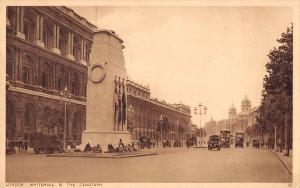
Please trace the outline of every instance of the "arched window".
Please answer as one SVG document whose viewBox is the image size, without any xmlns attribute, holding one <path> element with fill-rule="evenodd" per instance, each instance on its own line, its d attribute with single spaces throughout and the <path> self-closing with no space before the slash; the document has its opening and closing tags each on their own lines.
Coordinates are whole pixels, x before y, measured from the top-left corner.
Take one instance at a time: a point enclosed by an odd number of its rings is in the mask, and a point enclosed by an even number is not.
<svg viewBox="0 0 300 188">
<path fill-rule="evenodd" d="M 15 65 L 14 56 L 13 52 L 9 49 L 7 47 L 6 60 L 6 73 L 8 77 L 9 80 L 14 80 L 14 71 Z"/>
<path fill-rule="evenodd" d="M 13 138 L 15 135 L 16 128 L 15 117 L 16 113 L 15 112 L 15 103 L 12 101 L 8 99 L 6 101 L 6 137 L 9 139 Z"/>
<path fill-rule="evenodd" d="M 36 132 L 36 113 L 35 106 L 31 103 L 27 103 L 25 106 L 25 117 L 23 133 L 29 135 Z"/>
</svg>

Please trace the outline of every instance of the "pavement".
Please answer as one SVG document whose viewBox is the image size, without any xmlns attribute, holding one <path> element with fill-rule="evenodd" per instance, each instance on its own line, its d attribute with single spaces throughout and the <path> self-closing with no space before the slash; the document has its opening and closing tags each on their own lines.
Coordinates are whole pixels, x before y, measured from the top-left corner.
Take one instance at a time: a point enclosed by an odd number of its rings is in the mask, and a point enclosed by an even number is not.
<svg viewBox="0 0 300 188">
<path fill-rule="evenodd" d="M 293 161 L 293 150 L 290 150 L 289 152 L 289 156 L 284 156 L 284 151 L 280 152 L 275 150 L 270 150 L 280 161 L 282 164 L 287 170 L 289 174 L 292 174 L 293 170 L 292 171 Z"/>
<path fill-rule="evenodd" d="M 98 158 L 120 158 L 137 157 L 153 155 L 157 155 L 157 153 L 151 152 L 126 152 L 108 153 L 101 153 L 83 152 L 72 152 L 68 153 L 64 153 L 48 154 L 45 156 L 50 157 L 81 157 Z"/>
<path fill-rule="evenodd" d="M 145 149 L 140 152 L 151 152 L 158 153 L 158 155 L 151 155 L 144 157 L 133 157 L 117 159 L 111 158 L 68 157 L 48 157 L 44 154 L 34 155 L 6 155 L 6 181 L 9 182 L 100 182 L 106 183 L 113 182 L 119 182 L 136 183 L 140 182 L 157 183 L 231 183 L 235 182 L 240 183 L 247 183 L 251 182 L 260 183 L 275 183 L 292 182 L 292 177 L 274 154 L 266 149 L 242 148 L 223 148 L 219 151 L 212 151 L 200 148 L 161 148 Z"/>
</svg>

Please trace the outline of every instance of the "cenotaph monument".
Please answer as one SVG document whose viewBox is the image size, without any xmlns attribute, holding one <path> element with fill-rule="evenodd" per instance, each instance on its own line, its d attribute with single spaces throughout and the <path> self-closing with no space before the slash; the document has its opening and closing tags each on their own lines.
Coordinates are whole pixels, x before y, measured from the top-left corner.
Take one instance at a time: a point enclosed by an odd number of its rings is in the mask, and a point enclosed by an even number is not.
<svg viewBox="0 0 300 188">
<path fill-rule="evenodd" d="M 82 145 L 89 143 L 92 145 L 100 144 L 105 151 L 108 144 L 117 144 L 121 138 L 123 142 L 125 144 L 132 142 L 131 141 L 130 135 L 127 129 L 127 120 L 126 115 L 127 111 L 126 88 L 126 73 L 125 62 L 123 54 L 123 50 L 124 48 L 122 39 L 117 36 L 112 30 L 99 30 L 94 33 L 93 43 L 90 56 L 90 63 L 88 67 L 87 100 L 86 105 L 86 129 L 82 134 Z"/>
</svg>

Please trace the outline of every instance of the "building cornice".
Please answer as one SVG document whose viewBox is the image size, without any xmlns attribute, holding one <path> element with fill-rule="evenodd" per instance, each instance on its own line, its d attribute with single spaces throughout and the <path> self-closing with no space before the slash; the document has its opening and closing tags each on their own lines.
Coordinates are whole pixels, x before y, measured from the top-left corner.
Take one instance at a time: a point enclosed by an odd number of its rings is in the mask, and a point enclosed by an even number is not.
<svg viewBox="0 0 300 188">
<path fill-rule="evenodd" d="M 42 97 L 49 99 L 51 99 L 61 101 L 66 101 L 72 103 L 72 104 L 76 104 L 86 106 L 86 102 L 73 99 L 67 99 L 63 97 L 49 94 L 41 92 L 31 90 L 23 88 L 13 86 L 9 86 L 8 89 L 10 91 L 12 91 L 27 94 Z"/>
</svg>

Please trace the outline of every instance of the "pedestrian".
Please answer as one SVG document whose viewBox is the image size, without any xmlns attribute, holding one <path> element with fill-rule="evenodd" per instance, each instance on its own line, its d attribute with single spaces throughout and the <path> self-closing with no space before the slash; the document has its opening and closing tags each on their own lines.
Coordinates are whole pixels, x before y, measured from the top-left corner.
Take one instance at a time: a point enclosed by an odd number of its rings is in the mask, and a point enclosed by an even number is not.
<svg viewBox="0 0 300 188">
<path fill-rule="evenodd" d="M 20 140 L 17 141 L 18 152 L 21 153 L 22 143 L 22 141 Z"/>
<path fill-rule="evenodd" d="M 24 142 L 24 147 L 25 153 L 27 153 L 28 147 L 28 141 L 26 139 Z"/>
<path fill-rule="evenodd" d="M 20 141 L 22 141 L 21 150 L 23 152 L 25 152 L 25 142 L 24 138 Z"/>
</svg>

